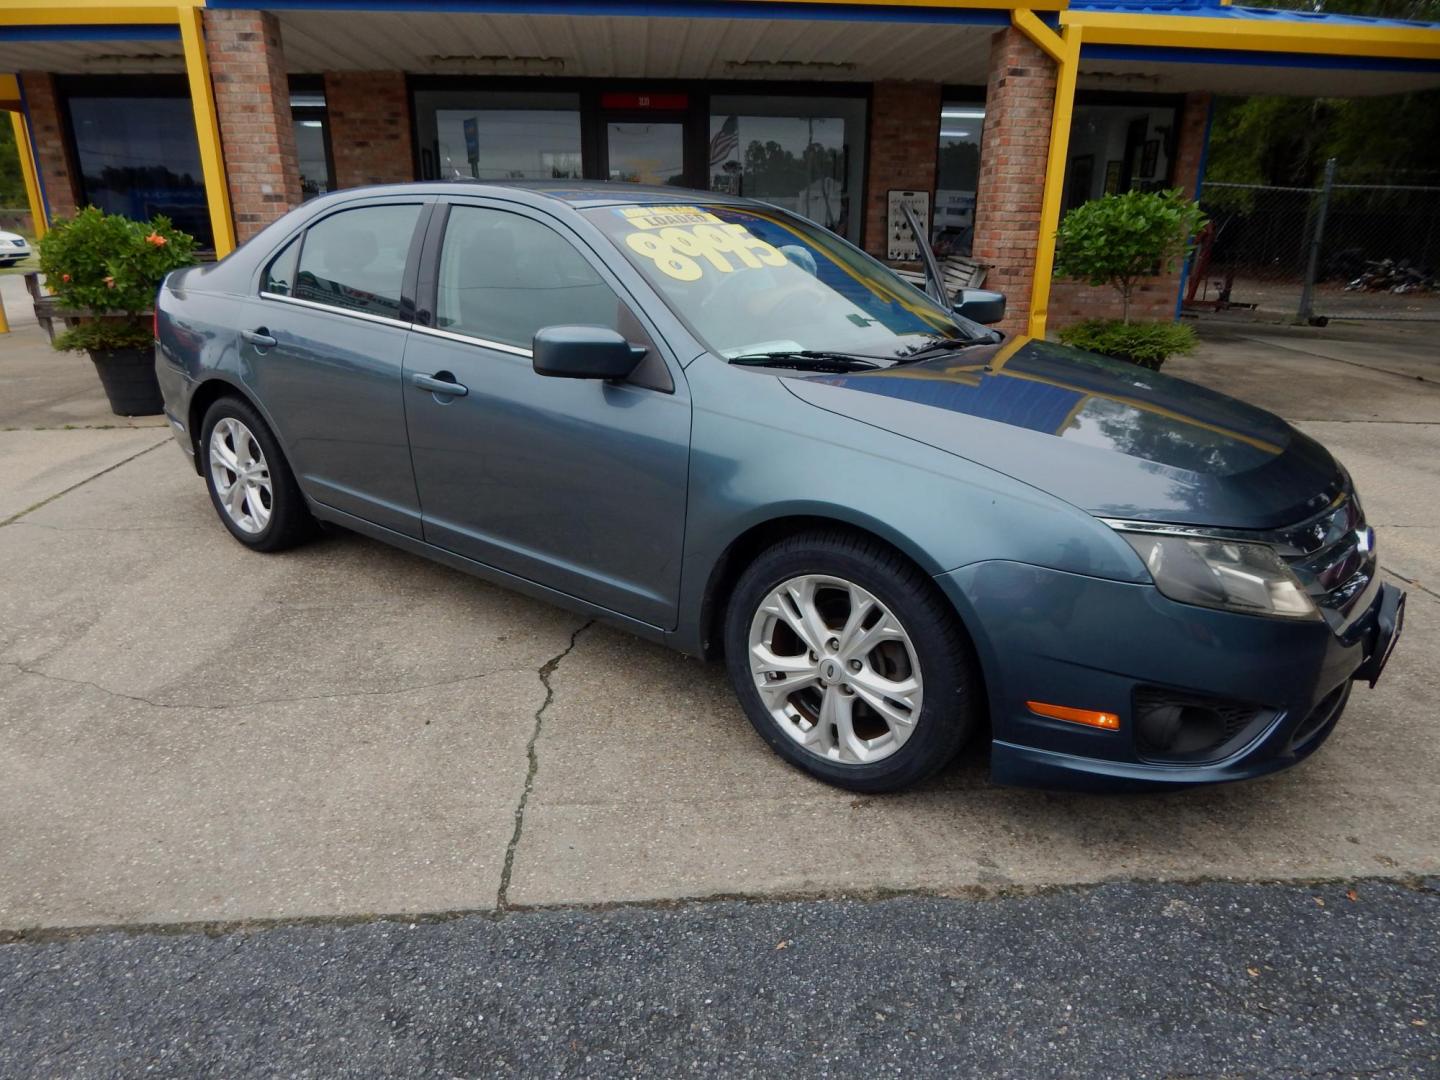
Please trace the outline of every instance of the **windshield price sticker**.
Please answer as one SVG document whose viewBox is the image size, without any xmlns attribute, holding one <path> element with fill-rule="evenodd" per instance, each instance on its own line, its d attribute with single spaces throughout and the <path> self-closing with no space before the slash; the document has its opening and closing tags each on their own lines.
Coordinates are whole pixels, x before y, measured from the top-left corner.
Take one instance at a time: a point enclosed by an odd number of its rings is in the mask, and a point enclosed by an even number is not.
<svg viewBox="0 0 1440 1080">
<path fill-rule="evenodd" d="M 700 224 L 720 224 L 720 219 L 708 212 L 692 206 L 672 206 L 656 207 L 632 206 L 621 208 L 620 212 L 629 224 L 636 228 L 645 229 L 660 229 L 672 226 L 684 226 Z"/>
<path fill-rule="evenodd" d="M 708 269 L 727 274 L 737 269 L 736 262 L 743 268 L 786 265 L 787 259 L 781 251 L 752 234 L 741 224 L 722 222 L 712 215 L 696 210 L 687 211 L 702 218 L 703 222 L 684 227 L 676 224 L 639 224 L 639 230 L 625 236 L 626 245 L 634 252 L 652 261 L 661 272 L 679 281 L 697 281 Z M 627 220 L 638 224 L 637 219 L 652 221 L 657 215 L 647 210 L 644 214 L 626 214 Z M 668 208 L 664 217 L 674 216 Z"/>
</svg>

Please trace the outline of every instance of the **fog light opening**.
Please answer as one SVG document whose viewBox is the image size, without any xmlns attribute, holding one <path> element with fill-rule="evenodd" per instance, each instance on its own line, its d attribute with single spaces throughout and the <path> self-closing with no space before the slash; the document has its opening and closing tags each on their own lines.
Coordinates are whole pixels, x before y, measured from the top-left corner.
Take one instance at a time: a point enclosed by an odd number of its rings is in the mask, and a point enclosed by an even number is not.
<svg viewBox="0 0 1440 1080">
<path fill-rule="evenodd" d="M 1180 755 L 1195 753 L 1209 749 L 1224 741 L 1226 737 L 1225 719 L 1215 710 L 1196 704 L 1168 704 L 1144 710 L 1137 719 L 1137 735 L 1149 749 L 1165 754 Z"/>
</svg>

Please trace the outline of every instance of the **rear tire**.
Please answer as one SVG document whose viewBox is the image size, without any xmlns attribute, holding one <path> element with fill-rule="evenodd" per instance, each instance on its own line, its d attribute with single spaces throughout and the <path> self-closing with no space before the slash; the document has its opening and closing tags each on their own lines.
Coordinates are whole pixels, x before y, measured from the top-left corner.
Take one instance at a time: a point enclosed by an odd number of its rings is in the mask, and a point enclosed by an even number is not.
<svg viewBox="0 0 1440 1080">
<path fill-rule="evenodd" d="M 893 549 L 861 535 L 826 530 L 793 536 L 762 552 L 740 576 L 727 609 L 724 634 L 728 672 L 746 715 L 765 741 L 787 761 L 825 782 L 858 792 L 897 791 L 923 780 L 951 761 L 975 726 L 983 689 L 979 668 L 958 617 L 930 578 Z"/>
<path fill-rule="evenodd" d="M 295 546 L 312 536 L 315 524 L 293 474 L 274 435 L 254 407 L 239 397 L 225 396 L 213 402 L 204 415 L 197 450 L 211 500 L 222 523 L 239 542 L 256 551 L 275 552 Z"/>
</svg>

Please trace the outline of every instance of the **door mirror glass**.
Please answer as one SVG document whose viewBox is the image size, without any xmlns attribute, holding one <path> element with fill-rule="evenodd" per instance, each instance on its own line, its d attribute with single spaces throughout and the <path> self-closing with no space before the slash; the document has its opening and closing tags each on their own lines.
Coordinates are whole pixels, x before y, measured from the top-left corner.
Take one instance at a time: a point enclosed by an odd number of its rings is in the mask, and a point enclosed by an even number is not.
<svg viewBox="0 0 1440 1080">
<path fill-rule="evenodd" d="M 558 325 L 542 328 L 535 333 L 532 344 L 533 368 L 538 374 L 553 377 L 613 380 L 626 379 L 648 352 L 645 348 L 631 345 L 619 332 L 603 327 Z"/>
<path fill-rule="evenodd" d="M 958 315 L 980 324 L 991 325 L 1002 321 L 1005 315 L 1006 301 L 1004 294 L 989 290 L 963 288 L 956 291 L 952 310 Z"/>
</svg>

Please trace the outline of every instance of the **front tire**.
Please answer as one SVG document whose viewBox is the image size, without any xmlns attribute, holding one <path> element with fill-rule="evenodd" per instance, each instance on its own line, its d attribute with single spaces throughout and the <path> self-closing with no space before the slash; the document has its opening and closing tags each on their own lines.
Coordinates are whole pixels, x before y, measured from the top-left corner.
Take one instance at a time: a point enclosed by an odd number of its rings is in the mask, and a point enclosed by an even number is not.
<svg viewBox="0 0 1440 1080">
<path fill-rule="evenodd" d="M 298 545 L 310 536 L 315 524 L 276 438 L 255 409 L 245 400 L 226 396 L 215 401 L 204 414 L 198 450 L 212 503 L 224 527 L 241 543 L 256 551 L 274 552 Z"/>
<path fill-rule="evenodd" d="M 892 792 L 920 782 L 950 762 L 975 726 L 983 686 L 970 644 L 952 609 L 929 577 L 893 549 L 867 538 L 835 530 L 793 536 L 762 552 L 741 575 L 728 608 L 725 627 L 726 662 L 737 694 L 750 722 L 773 749 L 792 764 L 831 784 L 862 792 Z"/>
</svg>

